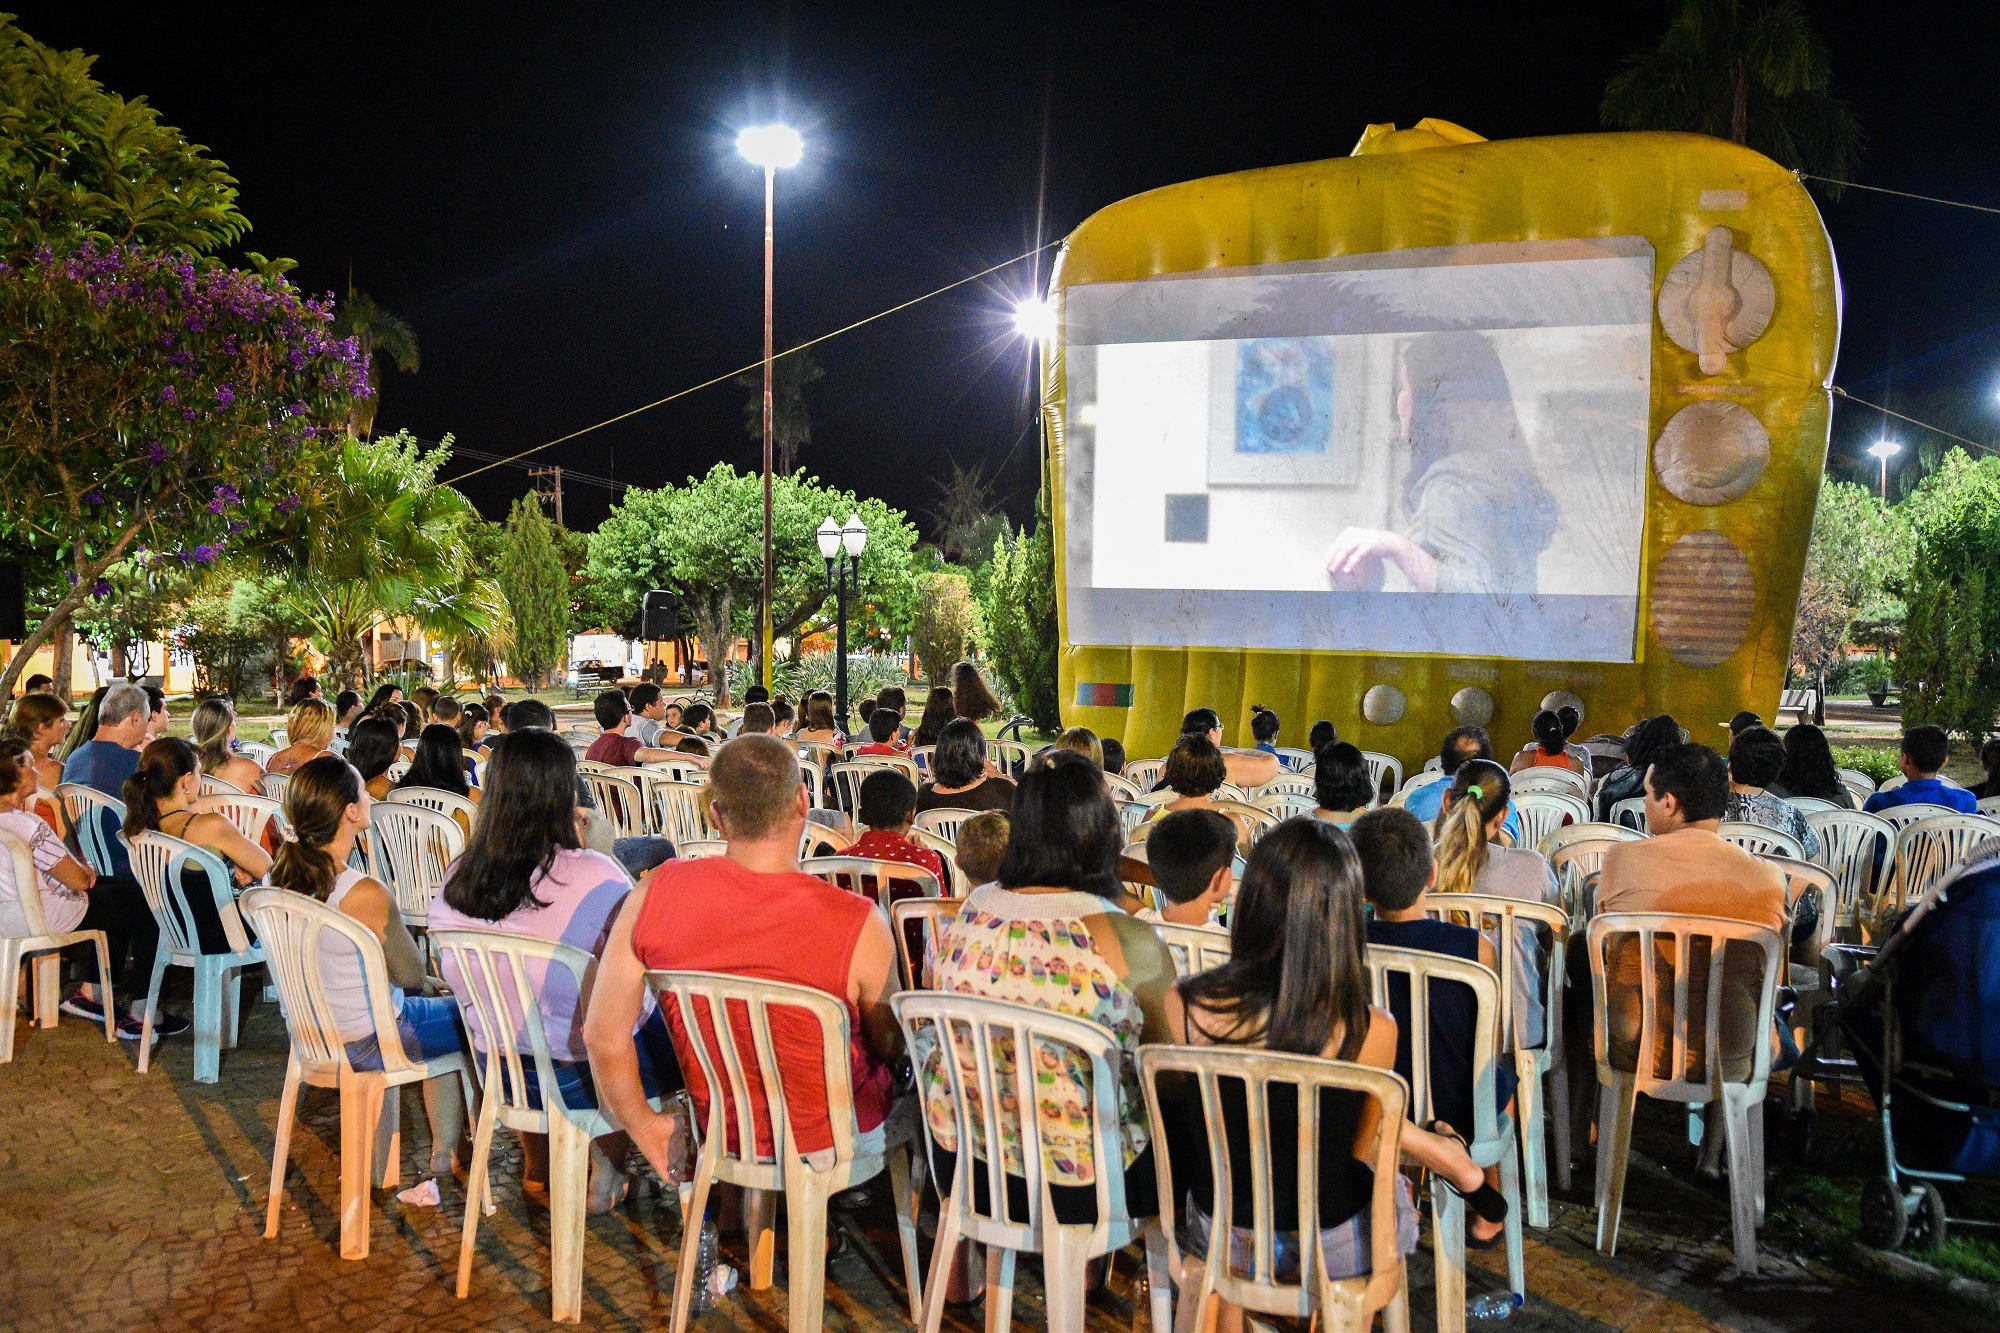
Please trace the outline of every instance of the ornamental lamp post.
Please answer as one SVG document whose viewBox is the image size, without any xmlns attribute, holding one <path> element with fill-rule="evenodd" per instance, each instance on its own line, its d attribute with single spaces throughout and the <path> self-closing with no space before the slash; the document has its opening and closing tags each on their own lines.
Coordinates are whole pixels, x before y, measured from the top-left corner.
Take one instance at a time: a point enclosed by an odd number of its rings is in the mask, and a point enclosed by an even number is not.
<svg viewBox="0 0 2000 1333">
<path fill-rule="evenodd" d="M 850 590 L 858 590 L 858 562 L 866 546 L 867 529 L 856 511 L 842 527 L 830 514 L 816 532 L 819 549 L 826 564 L 828 584 L 836 595 L 836 670 L 835 711 L 841 731 L 848 731 L 848 660 L 846 606 Z"/>
<path fill-rule="evenodd" d="M 741 130 L 736 142 L 739 153 L 748 161 L 763 168 L 765 176 L 763 397 L 763 557 L 760 614 L 760 657 L 758 682 L 769 688 L 772 656 L 771 609 L 773 578 L 773 356 L 774 222 L 775 172 L 798 164 L 802 156 L 802 141 L 796 130 L 778 123 Z"/>
</svg>

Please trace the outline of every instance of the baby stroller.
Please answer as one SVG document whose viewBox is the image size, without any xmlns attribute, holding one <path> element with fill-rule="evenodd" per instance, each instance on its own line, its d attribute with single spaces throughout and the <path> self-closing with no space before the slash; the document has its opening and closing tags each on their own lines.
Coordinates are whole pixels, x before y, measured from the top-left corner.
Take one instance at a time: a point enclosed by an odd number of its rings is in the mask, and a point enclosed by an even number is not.
<svg viewBox="0 0 2000 1333">
<path fill-rule="evenodd" d="M 1881 1117 L 1886 1175 L 1866 1181 L 1860 1202 L 1863 1243 L 1879 1248 L 1933 1250 L 1944 1242 L 1948 1223 L 1997 1227 L 2000 1223 L 1948 1216 L 1938 1185 L 2000 1176 L 2000 857 L 1987 857 L 1960 868 L 1902 917 L 1863 968 L 1835 984 L 1825 1027 L 1803 1053 L 1793 1079 L 1836 1078 L 1852 1070 L 1867 1087 Z M 1842 949 L 1850 958 L 1867 951 Z"/>
</svg>

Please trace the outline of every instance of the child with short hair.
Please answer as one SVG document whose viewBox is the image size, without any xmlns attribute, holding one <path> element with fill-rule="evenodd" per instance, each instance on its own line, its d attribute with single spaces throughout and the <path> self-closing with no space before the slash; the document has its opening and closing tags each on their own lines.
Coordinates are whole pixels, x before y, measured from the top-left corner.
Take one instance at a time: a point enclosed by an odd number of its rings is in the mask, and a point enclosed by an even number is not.
<svg viewBox="0 0 2000 1333">
<path fill-rule="evenodd" d="M 1011 833 L 1011 821 L 1007 812 L 995 810 L 978 813 L 965 820 L 959 827 L 955 845 L 955 861 L 965 881 L 967 891 L 980 885 L 994 882 Z"/>
<path fill-rule="evenodd" d="M 854 753 L 856 757 L 873 756 L 896 756 L 905 753 L 895 740 L 901 725 L 901 715 L 889 708 L 879 706 L 866 718 L 870 740 L 856 747 Z"/>
<path fill-rule="evenodd" d="M 1156 822 L 1145 843 L 1147 859 L 1158 893 L 1159 909 L 1146 908 L 1134 913 L 1140 920 L 1197 926 L 1210 924 L 1214 911 L 1228 901 L 1234 889 L 1233 866 L 1236 850 L 1237 831 L 1234 822 L 1216 810 L 1190 809 L 1171 813 Z"/>
<path fill-rule="evenodd" d="M 858 820 L 867 830 L 843 854 L 913 865 L 935 875 L 942 890 L 949 894 L 951 884 L 940 853 L 912 842 L 907 836 L 913 824 L 917 790 L 902 772 L 888 767 L 869 774 L 860 786 Z M 915 883 L 893 885 L 891 900 L 922 895 Z"/>
</svg>

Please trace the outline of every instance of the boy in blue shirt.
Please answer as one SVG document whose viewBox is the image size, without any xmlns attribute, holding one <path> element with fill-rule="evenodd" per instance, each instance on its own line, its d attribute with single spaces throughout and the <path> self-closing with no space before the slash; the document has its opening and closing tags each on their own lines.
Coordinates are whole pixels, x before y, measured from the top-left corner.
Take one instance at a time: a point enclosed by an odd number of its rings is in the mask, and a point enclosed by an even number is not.
<svg viewBox="0 0 2000 1333">
<path fill-rule="evenodd" d="M 1920 726 L 1905 732 L 1901 747 L 1901 767 L 1906 780 L 1901 786 L 1871 795 L 1863 806 L 1866 812 L 1873 813 L 1908 804 L 1933 804 L 1966 814 L 1977 814 L 1977 799 L 1972 792 L 1962 787 L 1947 785 L 1937 777 L 1948 759 L 1949 745 L 1945 730 L 1935 726 Z"/>
</svg>

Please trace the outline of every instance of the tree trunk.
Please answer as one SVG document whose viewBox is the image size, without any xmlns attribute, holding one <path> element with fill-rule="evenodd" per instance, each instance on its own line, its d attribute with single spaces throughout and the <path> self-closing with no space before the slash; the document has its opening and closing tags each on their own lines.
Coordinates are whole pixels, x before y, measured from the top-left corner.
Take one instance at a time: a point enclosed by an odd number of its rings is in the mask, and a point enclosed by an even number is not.
<svg viewBox="0 0 2000 1333">
<path fill-rule="evenodd" d="M 109 567 L 120 559 L 139 532 L 150 522 L 151 510 L 145 510 L 115 541 L 91 558 L 86 558 L 79 544 L 75 561 L 76 581 L 69 592 L 50 608 L 40 624 L 22 641 L 12 659 L 0 672 L 0 701 L 11 698 L 15 687 L 33 654 L 60 632 L 70 631 L 74 611 L 90 593 L 91 588 Z M 51 672 L 58 677 L 58 687 L 68 699 L 69 677 L 59 672 Z M 63 653 L 63 643 L 57 641 L 57 654 Z"/>
<path fill-rule="evenodd" d="M 697 639 L 709 665 L 709 679 L 714 691 L 715 707 L 729 707 L 730 701 L 727 666 L 727 654 L 731 643 L 730 624 L 731 601 L 726 591 L 688 600 L 696 626 Z"/>
<path fill-rule="evenodd" d="M 56 632 L 54 638 L 52 675 L 54 679 L 58 696 L 67 704 L 73 703 L 74 648 L 75 641 L 73 632 L 66 617 L 64 622 Z"/>
</svg>

